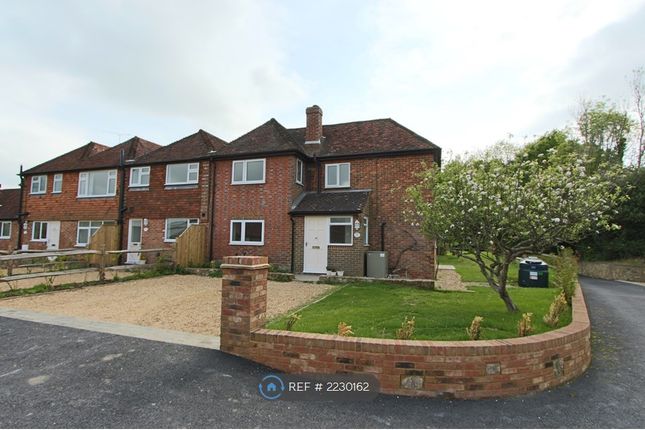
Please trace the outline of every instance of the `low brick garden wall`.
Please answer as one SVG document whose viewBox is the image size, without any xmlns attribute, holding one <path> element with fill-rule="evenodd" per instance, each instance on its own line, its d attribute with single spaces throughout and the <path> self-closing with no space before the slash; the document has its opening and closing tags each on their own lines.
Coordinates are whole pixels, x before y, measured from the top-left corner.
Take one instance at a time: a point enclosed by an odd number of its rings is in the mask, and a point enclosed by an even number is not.
<svg viewBox="0 0 645 430">
<path fill-rule="evenodd" d="M 379 379 L 382 393 L 404 395 L 455 398 L 484 398 L 509 396 L 548 389 L 574 379 L 586 370 L 591 360 L 590 324 L 583 296 L 579 286 L 573 300 L 573 322 L 567 326 L 547 333 L 521 338 L 484 341 L 411 341 L 349 337 L 264 329 L 266 309 L 266 282 L 268 266 L 267 257 L 226 257 L 223 272 L 221 350 L 246 358 L 284 372 L 297 373 L 307 372 L 324 373 L 372 373 Z"/>
</svg>

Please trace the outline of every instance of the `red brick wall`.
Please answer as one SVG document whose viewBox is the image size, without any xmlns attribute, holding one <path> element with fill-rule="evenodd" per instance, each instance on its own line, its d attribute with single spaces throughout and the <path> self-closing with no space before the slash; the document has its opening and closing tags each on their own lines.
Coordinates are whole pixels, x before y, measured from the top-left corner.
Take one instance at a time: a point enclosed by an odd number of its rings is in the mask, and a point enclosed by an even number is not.
<svg viewBox="0 0 645 430">
<path fill-rule="evenodd" d="M 417 173 L 423 170 L 424 164 L 430 166 L 433 161 L 433 155 L 413 155 L 360 159 L 337 160 L 321 163 L 320 180 L 324 188 L 324 180 L 325 164 L 330 163 L 347 162 L 351 163 L 351 189 L 371 189 L 369 209 L 370 217 L 370 250 L 381 250 L 380 225 L 385 222 L 385 249 L 389 254 L 389 269 L 402 276 L 418 278 L 434 278 L 436 260 L 435 243 L 424 236 L 418 227 L 412 226 L 410 220 L 406 219 L 403 212 L 408 206 L 404 201 L 406 195 L 405 190 L 418 182 Z M 317 186 L 314 172 L 311 185 L 314 190 Z"/>
<path fill-rule="evenodd" d="M 278 370 L 293 373 L 372 373 L 379 379 L 381 392 L 389 394 L 457 398 L 484 398 L 509 396 L 548 389 L 571 380 L 584 372 L 591 361 L 590 324 L 582 292 L 579 286 L 573 300 L 573 321 L 568 326 L 543 334 L 520 338 L 486 341 L 407 341 L 384 339 L 358 338 L 254 328 L 263 324 L 265 313 L 260 311 L 266 307 L 266 294 L 257 294 L 256 286 L 262 291 L 261 281 L 266 274 L 266 269 L 249 273 L 242 268 L 234 270 L 225 269 L 222 296 L 222 351 L 245 357 Z M 226 320 L 235 322 L 235 326 L 225 325 Z M 224 297 L 229 297 L 235 301 L 225 301 Z M 253 257 L 247 257 L 253 265 Z"/>
<path fill-rule="evenodd" d="M 17 221 L 11 221 L 11 233 L 9 239 L 0 239 L 0 250 L 5 251 L 12 251 L 16 249 L 18 235 L 21 234 Z"/>
<path fill-rule="evenodd" d="M 288 267 L 291 263 L 291 222 L 289 213 L 293 199 L 304 189 L 295 183 L 295 173 L 296 157 L 292 156 L 266 157 L 265 184 L 231 185 L 232 160 L 217 161 L 215 168 L 214 212 L 213 259 L 221 259 L 226 255 L 242 255 L 247 254 L 269 256 L 273 263 Z M 230 245 L 230 223 L 232 219 L 264 220 L 265 225 L 264 246 L 248 246 Z"/>
</svg>

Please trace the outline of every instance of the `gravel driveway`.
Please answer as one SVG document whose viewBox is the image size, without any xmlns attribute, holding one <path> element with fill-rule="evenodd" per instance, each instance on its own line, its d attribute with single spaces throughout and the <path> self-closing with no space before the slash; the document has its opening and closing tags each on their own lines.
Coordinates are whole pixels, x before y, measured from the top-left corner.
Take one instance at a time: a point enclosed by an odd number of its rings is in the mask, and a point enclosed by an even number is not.
<svg viewBox="0 0 645 430">
<path fill-rule="evenodd" d="M 17 297 L 0 300 L 0 307 L 28 310 L 97 320 L 128 323 L 209 335 L 220 335 L 221 279 L 192 275 L 174 275 L 164 277 L 124 282 L 22 297 Z M 268 290 L 267 317 L 271 318 L 301 306 L 333 289 L 330 285 L 295 282 L 283 283 L 268 281 Z"/>
</svg>

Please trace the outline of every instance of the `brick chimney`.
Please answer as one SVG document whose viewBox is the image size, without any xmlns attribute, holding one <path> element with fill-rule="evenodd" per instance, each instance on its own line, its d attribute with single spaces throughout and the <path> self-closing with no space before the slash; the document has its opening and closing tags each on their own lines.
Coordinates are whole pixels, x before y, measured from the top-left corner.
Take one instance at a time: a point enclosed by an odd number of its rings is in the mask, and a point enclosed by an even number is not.
<svg viewBox="0 0 645 430">
<path fill-rule="evenodd" d="M 306 122 L 305 143 L 308 144 L 321 143 L 322 135 L 322 119 L 323 113 L 321 108 L 316 105 L 306 108 Z"/>
</svg>

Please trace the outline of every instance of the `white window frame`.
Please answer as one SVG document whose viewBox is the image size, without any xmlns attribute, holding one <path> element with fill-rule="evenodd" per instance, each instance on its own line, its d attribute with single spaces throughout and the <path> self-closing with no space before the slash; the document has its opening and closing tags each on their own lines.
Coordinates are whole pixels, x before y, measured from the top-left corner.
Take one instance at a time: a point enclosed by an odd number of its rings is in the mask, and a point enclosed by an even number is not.
<svg viewBox="0 0 645 430">
<path fill-rule="evenodd" d="M 30 194 L 36 195 L 41 194 L 45 194 L 47 189 L 47 175 L 35 175 L 37 176 L 32 176 L 31 181 Z M 35 184 L 38 187 L 36 191 L 34 191 Z"/>
<path fill-rule="evenodd" d="M 364 246 L 369 246 L 369 218 L 366 216 L 364 216 L 363 224 L 364 230 Z"/>
<path fill-rule="evenodd" d="M 260 159 L 238 160 L 232 161 L 231 178 L 231 184 L 234 185 L 257 184 L 262 184 L 266 183 L 266 161 L 265 157 Z M 258 161 L 262 161 L 262 180 L 247 180 L 247 166 L 249 162 L 256 162 Z M 242 164 L 242 181 L 235 181 L 235 168 L 236 164 Z"/>
<path fill-rule="evenodd" d="M 243 220 L 238 219 L 230 221 L 229 240 L 229 245 L 241 245 L 262 246 L 264 245 L 265 237 L 265 224 L 264 220 Z M 247 223 L 261 223 L 262 228 L 261 231 L 261 242 L 244 241 L 245 236 L 246 226 Z M 241 223 L 241 241 L 233 241 L 233 223 Z"/>
<path fill-rule="evenodd" d="M 347 162 L 348 163 L 333 163 L 325 165 L 325 188 L 351 188 L 351 163 Z M 348 181 L 347 185 L 340 184 L 340 166 L 344 165 L 348 165 Z M 329 168 L 334 166 L 338 167 L 337 168 L 337 172 L 336 179 L 337 185 L 329 185 Z"/>
<path fill-rule="evenodd" d="M 63 180 L 63 175 L 61 172 L 60 174 L 56 174 L 53 176 L 52 189 L 52 194 L 58 194 L 62 192 Z M 58 191 L 57 189 L 57 184 L 59 187 Z"/>
<path fill-rule="evenodd" d="M 150 166 L 139 166 L 135 167 L 131 167 L 130 171 L 129 184 L 130 187 L 149 187 L 150 183 L 150 176 L 151 170 Z M 147 183 L 142 183 L 141 179 L 142 175 L 147 175 L 148 179 Z M 134 171 L 138 171 L 138 182 L 133 181 L 134 175 L 133 176 Z"/>
<path fill-rule="evenodd" d="M 47 221 L 33 221 L 32 224 L 32 234 L 31 241 L 34 242 L 47 242 L 49 230 Z M 46 229 L 46 234 L 44 238 L 42 236 L 42 228 L 43 224 L 47 226 Z M 39 238 L 36 238 L 36 232 L 37 230 L 39 234 L 38 233 Z M 36 227 L 38 224 L 38 230 Z"/>
<path fill-rule="evenodd" d="M 174 221 L 186 221 L 187 225 L 184 231 L 192 225 L 196 225 L 200 223 L 198 218 L 166 218 L 164 228 L 164 242 L 168 243 L 172 243 L 176 242 L 176 239 L 168 238 L 168 234 L 170 229 L 168 227 L 169 222 Z"/>
<path fill-rule="evenodd" d="M 165 185 L 169 186 L 178 185 L 194 185 L 199 183 L 199 162 L 192 163 L 175 163 L 166 165 L 166 180 Z M 169 171 L 171 166 L 177 166 L 180 165 L 186 165 L 186 177 L 185 181 L 175 182 L 169 182 Z M 194 181 L 189 179 L 191 173 L 196 173 Z"/>
<path fill-rule="evenodd" d="M 84 246 L 88 245 L 92 235 L 92 229 L 95 228 L 97 230 L 102 226 L 107 223 L 108 224 L 115 224 L 115 221 L 107 220 L 81 220 L 77 222 L 77 229 L 76 246 Z M 80 231 L 81 229 L 88 230 L 88 241 L 85 243 L 79 241 Z M 80 223 L 90 223 L 90 225 L 86 227 L 81 227 Z M 96 223 L 100 225 L 93 228 L 92 223 Z"/>
<path fill-rule="evenodd" d="M 353 246 L 353 228 L 354 216 L 349 216 L 340 215 L 336 216 L 329 217 L 328 222 L 327 234 L 328 236 L 328 244 L 335 246 Z M 336 225 L 349 226 L 350 228 L 350 243 L 331 243 L 331 227 Z M 332 222 L 332 218 L 349 218 L 350 222 Z"/>
<path fill-rule="evenodd" d="M 302 160 L 298 158 L 296 160 L 296 173 L 295 171 L 296 176 L 295 181 L 297 184 L 304 185 L 304 164 Z"/>
<path fill-rule="evenodd" d="M 111 169 L 109 170 L 97 170 L 80 172 L 79 175 L 78 192 L 76 197 L 80 198 L 112 197 L 116 195 L 117 183 L 117 169 Z M 106 189 L 108 192 L 105 194 L 88 194 L 92 187 L 94 181 L 92 173 L 107 172 L 107 184 Z M 111 179 L 114 181 L 114 191 L 110 193 L 109 191 Z M 85 190 L 83 190 L 83 183 L 85 186 Z"/>
<path fill-rule="evenodd" d="M 0 239 L 11 239 L 12 221 L 0 221 Z M 8 233 L 5 232 L 5 228 L 8 224 Z"/>
</svg>

